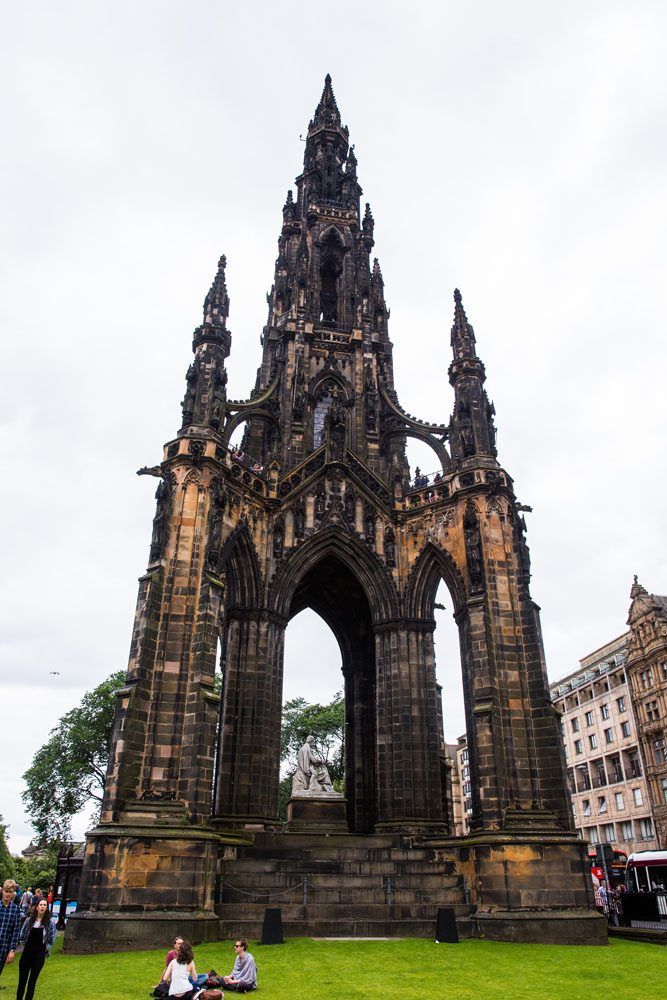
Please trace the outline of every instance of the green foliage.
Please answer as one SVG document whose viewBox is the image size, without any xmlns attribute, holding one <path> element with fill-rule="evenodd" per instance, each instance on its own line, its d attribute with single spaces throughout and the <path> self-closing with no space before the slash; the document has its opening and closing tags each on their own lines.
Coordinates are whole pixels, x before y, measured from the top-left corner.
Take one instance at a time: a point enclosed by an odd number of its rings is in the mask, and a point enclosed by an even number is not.
<svg viewBox="0 0 667 1000">
<path fill-rule="evenodd" d="M 6 838 L 8 827 L 4 822 L 2 815 L 0 815 L 0 885 L 6 878 L 15 878 L 15 867 L 14 860 L 11 855 L 6 842 Z"/>
<path fill-rule="evenodd" d="M 29 886 L 34 890 L 39 887 L 45 891 L 50 884 L 55 884 L 58 854 L 58 846 L 54 844 L 44 846 L 43 850 L 38 855 L 27 858 L 19 857 L 14 858 L 15 872 L 14 877 L 23 889 Z"/>
<path fill-rule="evenodd" d="M 69 838 L 71 818 L 93 799 L 101 802 L 115 708 L 114 692 L 125 682 L 125 671 L 120 671 L 113 674 L 93 690 L 84 695 L 80 705 L 66 713 L 51 732 L 48 740 L 36 753 L 30 767 L 23 776 L 26 786 L 22 796 L 31 823 L 43 843 L 58 842 Z"/>
<path fill-rule="evenodd" d="M 309 704 L 302 696 L 284 703 L 282 717 L 281 740 L 281 769 L 283 774 L 279 790 L 279 815 L 285 819 L 287 801 L 290 797 L 292 777 L 295 770 L 298 751 L 309 735 L 313 735 L 318 750 L 326 762 L 335 788 L 342 792 L 344 780 L 344 701 L 342 693 L 338 692 L 329 704 Z"/>
<path fill-rule="evenodd" d="M 434 1000 L 591 1000 L 591 996 L 607 996 L 616 1000 L 656 1000 L 667 975 L 667 947 L 613 939 L 608 947 L 525 945 L 470 940 L 452 946 L 418 939 L 315 941 L 311 939 L 288 939 L 283 946 L 262 946 L 250 941 L 250 949 L 258 964 L 260 989 L 256 995 L 264 1000 Z M 78 955 L 63 954 L 61 935 L 38 981 L 37 996 L 86 1000 L 144 1000 L 162 973 L 167 940 L 159 951 Z M 231 941 L 194 946 L 197 971 L 213 969 L 228 974 L 234 959 Z M 16 988 L 18 961 L 5 968 L 1 979 L 9 997 Z"/>
</svg>

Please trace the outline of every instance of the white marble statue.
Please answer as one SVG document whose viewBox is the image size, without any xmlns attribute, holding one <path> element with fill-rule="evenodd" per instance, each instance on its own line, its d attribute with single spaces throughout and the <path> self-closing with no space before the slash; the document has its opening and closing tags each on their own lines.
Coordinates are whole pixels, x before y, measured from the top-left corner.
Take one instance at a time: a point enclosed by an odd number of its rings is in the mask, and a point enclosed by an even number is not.
<svg viewBox="0 0 667 1000">
<path fill-rule="evenodd" d="M 314 748 L 314 737 L 309 735 L 297 755 L 297 767 L 293 777 L 292 786 L 292 796 L 296 793 L 335 794 L 328 769 L 325 762 Z"/>
</svg>

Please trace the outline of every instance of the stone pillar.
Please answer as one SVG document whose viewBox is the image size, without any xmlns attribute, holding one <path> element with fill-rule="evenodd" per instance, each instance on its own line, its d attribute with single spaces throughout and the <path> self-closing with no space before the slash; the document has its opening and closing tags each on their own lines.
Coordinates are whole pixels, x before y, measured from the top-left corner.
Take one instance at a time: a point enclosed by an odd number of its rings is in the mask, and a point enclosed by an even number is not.
<svg viewBox="0 0 667 1000">
<path fill-rule="evenodd" d="M 377 702 L 377 763 L 378 819 L 375 830 L 421 833 L 446 830 L 446 818 L 443 811 L 443 794 L 440 763 L 435 666 L 433 646 L 433 622 L 405 620 L 376 626 Z"/>
<path fill-rule="evenodd" d="M 88 834 L 77 912 L 67 923 L 66 949 L 72 951 L 150 946 L 158 937 L 168 939 L 177 929 L 198 941 L 217 937 L 218 922 L 213 911 L 212 893 L 220 838 L 207 827 L 210 816 L 214 750 L 219 698 L 213 692 L 218 621 L 223 583 L 205 576 L 205 547 L 210 497 L 201 470 L 186 465 L 170 472 L 169 528 L 147 574 L 141 579 L 126 685 L 120 690 L 100 825 Z"/>
<path fill-rule="evenodd" d="M 235 827 L 269 827 L 278 824 L 278 796 L 281 728 L 284 636 L 286 622 L 274 614 L 264 611 L 247 611 L 237 608 L 228 612 L 226 656 L 224 669 L 217 783 L 215 798 L 215 818 L 220 825 Z"/>
</svg>

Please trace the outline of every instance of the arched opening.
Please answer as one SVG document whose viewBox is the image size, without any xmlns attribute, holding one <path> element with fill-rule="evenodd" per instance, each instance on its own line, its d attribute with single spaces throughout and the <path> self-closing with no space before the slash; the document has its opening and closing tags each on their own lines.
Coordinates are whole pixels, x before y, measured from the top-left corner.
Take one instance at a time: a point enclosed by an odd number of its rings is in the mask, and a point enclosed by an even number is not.
<svg viewBox="0 0 667 1000">
<path fill-rule="evenodd" d="M 283 678 L 279 815 L 285 820 L 286 804 L 291 792 L 296 753 L 308 735 L 314 734 L 317 748 L 324 758 L 337 791 L 343 791 L 344 767 L 344 706 L 342 664 L 340 648 L 332 631 L 323 619 L 310 608 L 305 608 L 290 621 L 285 633 L 283 661 Z"/>
<path fill-rule="evenodd" d="M 406 455 L 410 469 L 410 488 L 416 488 L 432 484 L 435 476 L 443 473 L 442 463 L 438 461 L 438 456 L 431 446 L 419 439 L 411 436 L 406 436 Z M 419 482 L 419 478 L 428 479 L 427 483 Z"/>
<path fill-rule="evenodd" d="M 344 780 L 348 825 L 351 832 L 370 833 L 375 825 L 375 665 L 371 613 L 368 600 L 359 579 L 336 555 L 328 554 L 306 572 L 293 593 L 289 614 L 290 621 L 307 608 L 312 609 L 329 627 L 338 645 L 345 703 L 344 754 L 345 773 Z M 317 650 L 317 671 L 320 671 L 321 656 Z"/>
<path fill-rule="evenodd" d="M 459 629 L 453 619 L 453 608 L 450 594 L 445 581 L 441 580 L 436 592 L 434 606 L 434 617 L 436 624 L 434 636 L 434 649 L 439 703 L 440 733 L 442 741 L 443 774 L 447 803 L 447 814 L 451 833 L 457 835 L 468 833 L 472 810 L 472 787 L 468 754 Z"/>
<path fill-rule="evenodd" d="M 338 269 L 334 259 L 330 258 L 323 263 L 320 276 L 320 320 L 325 323 L 336 323 L 338 319 Z"/>
</svg>

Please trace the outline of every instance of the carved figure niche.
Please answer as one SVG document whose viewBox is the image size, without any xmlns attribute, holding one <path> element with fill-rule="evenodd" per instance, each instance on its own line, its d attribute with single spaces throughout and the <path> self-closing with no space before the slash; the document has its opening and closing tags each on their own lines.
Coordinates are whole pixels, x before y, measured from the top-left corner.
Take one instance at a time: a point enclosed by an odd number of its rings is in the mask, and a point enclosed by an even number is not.
<svg viewBox="0 0 667 1000">
<path fill-rule="evenodd" d="M 321 254 L 320 283 L 320 301 L 319 318 L 321 322 L 335 324 L 339 322 L 339 280 L 342 270 L 342 256 L 343 248 L 335 232 L 331 231 L 323 244 Z"/>
</svg>

